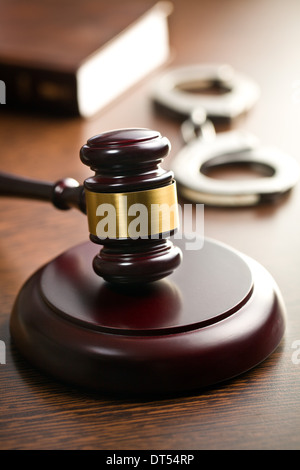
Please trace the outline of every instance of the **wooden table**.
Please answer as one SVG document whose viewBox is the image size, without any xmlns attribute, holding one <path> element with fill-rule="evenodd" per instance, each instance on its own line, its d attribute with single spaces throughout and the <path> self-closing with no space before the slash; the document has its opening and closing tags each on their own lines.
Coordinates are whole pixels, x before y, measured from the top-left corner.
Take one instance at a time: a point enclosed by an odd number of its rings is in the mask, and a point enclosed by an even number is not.
<svg viewBox="0 0 300 470">
<path fill-rule="evenodd" d="M 205 236 L 220 240 L 253 257 L 268 269 L 279 285 L 287 307 L 287 329 L 279 348 L 265 362 L 248 373 L 221 385 L 195 393 L 158 399 L 132 399 L 101 396 L 93 393 L 79 391 L 53 381 L 32 368 L 20 357 L 11 341 L 9 331 L 9 317 L 14 300 L 21 286 L 34 271 L 61 252 L 87 238 L 87 228 L 84 216 L 76 211 L 60 212 L 45 203 L 3 199 L 0 203 L 0 339 L 6 343 L 6 364 L 0 364 L 0 449 L 94 449 L 117 450 L 166 449 L 300 449 L 300 355 L 294 347 L 300 339 L 299 292 L 300 266 L 300 227 L 299 220 L 300 188 L 298 184 L 289 196 L 276 204 L 244 209 L 205 208 Z M 174 0 L 174 12 L 170 19 L 170 41 L 175 53 L 173 65 L 210 62 L 225 62 L 256 80 L 261 88 L 261 97 L 255 108 L 232 124 L 233 129 L 244 129 L 257 135 L 263 143 L 277 146 L 299 159 L 300 92 L 299 29 L 300 3 L 296 0 L 262 0 L 258 2 L 242 2 L 238 0 Z M 181 147 L 180 124 L 154 111 L 149 96 L 151 82 L 149 78 L 109 108 L 89 121 L 4 113 L 0 114 L 1 170 L 52 182 L 69 175 L 82 182 L 90 171 L 79 162 L 78 151 L 88 138 L 103 131 L 121 127 L 146 127 L 157 129 L 172 141 L 172 150 L 166 166 Z"/>
</svg>

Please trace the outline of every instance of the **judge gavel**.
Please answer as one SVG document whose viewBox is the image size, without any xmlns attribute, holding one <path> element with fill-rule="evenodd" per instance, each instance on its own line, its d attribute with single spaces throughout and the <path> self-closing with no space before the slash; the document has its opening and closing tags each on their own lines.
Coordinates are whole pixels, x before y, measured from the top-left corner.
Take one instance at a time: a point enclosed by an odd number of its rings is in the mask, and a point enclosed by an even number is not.
<svg viewBox="0 0 300 470">
<path fill-rule="evenodd" d="M 83 187 L 71 179 L 65 179 L 53 184 L 30 181 L 0 174 L 0 194 L 50 200 L 59 210 L 75 207 L 87 214 L 91 242 L 102 245 L 100 253 L 96 254 L 95 245 L 89 241 L 72 247 L 33 273 L 20 290 L 13 306 L 10 323 L 11 335 L 18 349 L 33 365 L 64 382 L 77 386 L 111 393 L 155 394 L 193 390 L 231 378 L 254 367 L 274 351 L 283 336 L 285 325 L 285 308 L 276 284 L 268 272 L 254 260 L 216 241 L 205 239 L 202 249 L 188 250 L 182 238 L 177 237 L 178 248 L 168 238 L 177 231 L 179 217 L 175 183 L 172 172 L 163 170 L 159 165 L 170 150 L 169 141 L 159 133 L 148 129 L 124 129 L 104 133 L 91 138 L 80 150 L 81 161 L 94 171 L 95 175 L 85 179 Z M 180 247 L 184 253 L 182 261 Z M 161 279 L 172 273 L 168 279 Z"/>
<path fill-rule="evenodd" d="M 131 284 L 152 282 L 167 276 L 181 263 L 181 251 L 167 238 L 174 234 L 178 226 L 178 215 L 176 187 L 172 172 L 163 170 L 160 165 L 163 159 L 170 151 L 170 142 L 158 132 L 147 129 L 136 128 L 110 131 L 90 138 L 80 151 L 81 161 L 95 172 L 94 176 L 87 178 L 82 186 L 73 178 L 66 178 L 54 183 L 35 181 L 0 173 L 0 195 L 22 197 L 50 201 L 57 209 L 66 210 L 74 207 L 87 214 L 91 241 L 103 246 L 93 261 L 93 270 L 107 281 L 117 284 Z M 162 207 L 168 210 L 165 214 Z"/>
</svg>

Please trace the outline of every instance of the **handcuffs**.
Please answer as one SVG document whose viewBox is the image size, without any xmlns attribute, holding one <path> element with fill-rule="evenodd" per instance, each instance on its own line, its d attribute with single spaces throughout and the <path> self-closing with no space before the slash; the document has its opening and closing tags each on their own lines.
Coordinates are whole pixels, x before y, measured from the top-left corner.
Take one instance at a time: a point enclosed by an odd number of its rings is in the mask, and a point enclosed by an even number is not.
<svg viewBox="0 0 300 470">
<path fill-rule="evenodd" d="M 223 119 L 231 120 L 253 107 L 261 94 L 258 85 L 247 77 L 236 72 L 228 65 L 210 65 L 202 64 L 171 69 L 157 80 L 154 85 L 152 95 L 154 102 L 179 115 L 185 119 L 181 127 L 183 138 L 186 144 L 172 160 L 172 169 L 182 195 L 192 201 L 217 206 L 252 206 L 264 202 L 271 202 L 289 191 L 297 183 L 300 173 L 297 161 L 277 148 L 261 146 L 258 139 L 250 133 L 241 131 L 229 131 L 216 133 L 212 120 Z M 231 165 L 243 165 L 259 169 L 264 176 L 245 180 L 222 180 L 209 177 L 206 173 L 214 167 L 225 167 Z M 226 91 L 222 94 L 206 95 L 192 93 L 197 89 L 209 89 L 213 87 Z"/>
</svg>

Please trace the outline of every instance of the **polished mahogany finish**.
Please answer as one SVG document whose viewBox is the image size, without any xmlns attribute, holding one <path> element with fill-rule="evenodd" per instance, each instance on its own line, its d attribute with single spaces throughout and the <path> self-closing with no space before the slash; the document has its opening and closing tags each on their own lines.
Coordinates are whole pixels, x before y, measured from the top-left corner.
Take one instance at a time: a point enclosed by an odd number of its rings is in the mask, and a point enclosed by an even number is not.
<svg viewBox="0 0 300 470">
<path fill-rule="evenodd" d="M 162 137 L 159 132 L 148 129 L 136 128 L 132 129 L 121 129 L 105 132 L 89 139 L 85 145 L 81 148 L 80 157 L 83 163 L 88 166 L 96 173 L 94 177 L 85 179 L 85 187 L 91 191 L 106 192 L 124 192 L 151 189 L 168 184 L 173 180 L 173 173 L 162 169 L 160 165 L 165 157 L 169 154 L 171 146 L 169 141 L 166 137 Z"/>
<path fill-rule="evenodd" d="M 81 148 L 80 155 L 82 162 L 95 171 L 95 175 L 86 179 L 83 186 L 72 178 L 66 178 L 54 183 L 32 180 L 0 172 L 0 196 L 21 197 L 49 201 L 58 209 L 65 210 L 75 207 L 85 214 L 87 209 L 86 204 L 85 189 L 97 193 L 128 193 L 138 191 L 155 189 L 170 185 L 173 181 L 173 172 L 164 170 L 160 165 L 163 159 L 170 152 L 170 144 L 167 138 L 161 136 L 159 132 L 138 128 L 136 129 L 121 129 L 107 132 L 93 137 Z M 101 240 L 94 234 L 90 234 L 90 239 L 95 243 L 103 245 L 102 250 L 94 257 L 93 264 L 95 272 L 109 282 L 123 284 L 142 284 L 148 282 L 152 282 L 167 276 L 180 265 L 182 255 L 180 250 L 168 239 L 166 235 L 173 235 L 175 230 L 170 230 L 168 234 L 159 233 L 155 239 L 150 236 L 136 239 L 109 239 Z"/>
<path fill-rule="evenodd" d="M 95 172 L 94 176 L 86 179 L 84 183 L 85 189 L 96 193 L 127 193 L 132 192 L 150 190 L 170 185 L 173 180 L 173 173 L 163 169 L 160 165 L 164 157 L 168 156 L 170 149 L 170 142 L 158 132 L 149 129 L 133 128 L 131 129 L 120 129 L 103 133 L 90 138 L 85 145 L 81 148 L 80 155 L 82 162 L 90 167 Z M 181 252 L 170 240 L 166 240 L 162 233 L 155 239 L 151 237 L 134 239 L 100 239 L 94 234 L 90 234 L 90 240 L 103 246 L 92 262 L 95 272 L 109 282 L 123 284 L 131 284 L 152 282 L 167 276 L 181 264 Z M 170 230 L 171 235 L 175 232 Z"/>
<path fill-rule="evenodd" d="M 59 379 L 80 387 L 111 393 L 156 394 L 190 391 L 231 378 L 255 366 L 274 351 L 282 337 L 285 326 L 285 309 L 279 292 L 272 278 L 260 265 L 229 248 L 214 242 L 206 240 L 187 250 L 185 234 L 178 234 L 177 247 L 162 231 L 157 238 L 100 238 L 92 232 L 91 241 L 102 246 L 99 254 L 95 254 L 95 246 L 90 242 L 75 246 L 47 264 L 31 277 L 21 290 L 11 315 L 11 334 L 18 348 L 30 362 Z M 75 181 L 62 180 L 53 185 L 2 176 L 2 195 L 14 195 L 49 200 L 59 209 L 66 209 L 83 200 L 83 190 L 88 217 L 92 203 L 89 197 L 100 194 L 100 202 L 108 194 L 138 194 L 140 200 L 144 190 L 153 197 L 153 190 L 173 184 L 173 173 L 161 169 L 160 163 L 170 150 L 169 141 L 157 132 L 146 129 L 121 129 L 93 137 L 80 149 L 81 160 L 95 171 L 95 176 L 85 180 L 84 189 Z M 184 261 L 177 273 L 173 273 L 180 265 L 183 251 Z M 169 281 L 161 280 L 169 275 Z"/>
<path fill-rule="evenodd" d="M 77 209 L 84 213 L 86 213 L 85 199 L 83 186 L 79 185 L 77 181 L 72 178 L 65 178 L 60 180 L 55 183 L 34 180 L 7 173 L 0 172 L 0 196 L 6 196 L 32 199 L 50 202 L 58 209 L 63 210 L 67 210 L 73 208 Z"/>
<path fill-rule="evenodd" d="M 11 319 L 11 332 L 20 351 L 32 364 L 58 379 L 78 387 L 112 394 L 151 395 L 191 391 L 226 380 L 246 371 L 261 362 L 278 346 L 285 328 L 285 315 L 284 306 L 277 286 L 267 271 L 256 262 L 217 242 L 206 240 L 202 249 L 185 251 L 185 240 L 177 240 L 184 254 L 182 265 L 167 279 L 137 288 L 113 285 L 102 280 L 93 272 L 90 264 L 96 250 L 92 243 L 87 243 L 71 248 L 34 274 L 22 289 L 14 307 Z"/>
</svg>

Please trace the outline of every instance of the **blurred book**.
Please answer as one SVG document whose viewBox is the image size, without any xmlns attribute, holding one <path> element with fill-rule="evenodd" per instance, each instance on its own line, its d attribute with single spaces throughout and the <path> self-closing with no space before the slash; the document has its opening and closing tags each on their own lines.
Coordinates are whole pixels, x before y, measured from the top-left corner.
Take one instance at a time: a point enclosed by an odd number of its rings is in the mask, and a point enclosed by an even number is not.
<svg viewBox="0 0 300 470">
<path fill-rule="evenodd" d="M 169 54 L 168 19 L 172 5 L 168 2 L 154 2 L 149 0 L 0 0 L 0 79 L 6 84 L 6 106 L 90 117 L 102 109 L 139 81 L 168 60 Z"/>
</svg>

